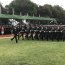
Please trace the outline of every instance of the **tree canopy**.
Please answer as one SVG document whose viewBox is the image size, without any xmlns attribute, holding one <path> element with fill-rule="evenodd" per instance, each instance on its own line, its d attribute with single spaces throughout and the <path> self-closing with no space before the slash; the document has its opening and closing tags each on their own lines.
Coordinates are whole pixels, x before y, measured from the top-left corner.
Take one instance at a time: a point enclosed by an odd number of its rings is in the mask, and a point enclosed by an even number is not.
<svg viewBox="0 0 65 65">
<path fill-rule="evenodd" d="M 30 0 L 14 0 L 9 4 L 8 9 L 9 7 L 9 13 L 12 13 L 12 8 L 14 8 L 15 12 L 15 14 L 20 14 L 21 11 L 22 15 L 27 15 L 25 14 L 29 13 L 29 15 L 33 15 L 33 13 L 36 14 L 37 12 L 37 6 L 34 2 L 33 4 Z"/>
</svg>

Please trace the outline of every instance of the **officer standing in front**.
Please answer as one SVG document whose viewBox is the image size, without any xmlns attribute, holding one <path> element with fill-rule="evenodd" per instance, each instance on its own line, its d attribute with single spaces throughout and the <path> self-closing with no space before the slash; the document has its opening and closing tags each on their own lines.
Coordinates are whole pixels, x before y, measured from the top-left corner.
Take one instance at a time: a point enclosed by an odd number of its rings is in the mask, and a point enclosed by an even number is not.
<svg viewBox="0 0 65 65">
<path fill-rule="evenodd" d="M 18 31 L 17 33 L 17 27 L 15 25 L 13 28 L 13 32 L 14 36 L 15 37 L 11 38 L 11 41 L 15 38 L 16 43 L 18 43 L 17 35 Z"/>
</svg>

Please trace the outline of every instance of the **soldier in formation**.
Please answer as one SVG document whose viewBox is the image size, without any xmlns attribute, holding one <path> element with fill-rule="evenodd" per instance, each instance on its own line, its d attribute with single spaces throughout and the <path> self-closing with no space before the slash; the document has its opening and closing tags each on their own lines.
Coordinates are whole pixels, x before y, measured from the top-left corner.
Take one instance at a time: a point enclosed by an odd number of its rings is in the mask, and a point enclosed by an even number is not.
<svg viewBox="0 0 65 65">
<path fill-rule="evenodd" d="M 27 25 L 17 26 L 17 28 L 14 28 L 14 37 L 10 40 L 13 40 L 15 37 L 16 42 L 16 44 L 21 36 L 23 40 L 24 39 L 31 40 L 29 39 L 36 40 L 48 40 L 46 41 L 51 40 L 53 41 L 56 40 L 58 41 L 63 40 L 64 42 L 65 38 L 65 26 L 61 26 L 57 25 L 58 26 L 52 25 L 54 26 L 46 25 L 47 26 L 41 25 L 35 25 L 31 24 L 33 25 Z"/>
</svg>

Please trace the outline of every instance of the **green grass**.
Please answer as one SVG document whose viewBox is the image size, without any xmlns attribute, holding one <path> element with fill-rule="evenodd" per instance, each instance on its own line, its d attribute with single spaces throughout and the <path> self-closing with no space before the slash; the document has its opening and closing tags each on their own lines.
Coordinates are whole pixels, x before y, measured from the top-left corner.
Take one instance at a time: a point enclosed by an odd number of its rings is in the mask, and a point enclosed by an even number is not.
<svg viewBox="0 0 65 65">
<path fill-rule="evenodd" d="M 12 41 L 11 43 L 10 39 L 0 39 L 0 65 L 65 65 L 65 42 L 59 41 L 61 42 L 53 41 L 55 42 L 49 41 L 37 41 L 33 40 L 35 41 L 29 40 L 20 40 L 17 45 L 15 42 L 16 41 Z"/>
</svg>

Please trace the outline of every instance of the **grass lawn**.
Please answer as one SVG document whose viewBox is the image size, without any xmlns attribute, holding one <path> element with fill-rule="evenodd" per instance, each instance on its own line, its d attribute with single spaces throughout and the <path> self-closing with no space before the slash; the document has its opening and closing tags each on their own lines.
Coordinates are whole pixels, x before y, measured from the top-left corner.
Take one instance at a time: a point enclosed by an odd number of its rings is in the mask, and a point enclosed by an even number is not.
<svg viewBox="0 0 65 65">
<path fill-rule="evenodd" d="M 65 65 L 65 42 L 59 41 L 61 42 L 53 41 L 55 42 L 49 41 L 42 41 L 28 40 L 20 40 L 17 45 L 15 42 L 16 41 L 12 41 L 11 43 L 10 39 L 0 39 L 0 65 Z"/>
</svg>

